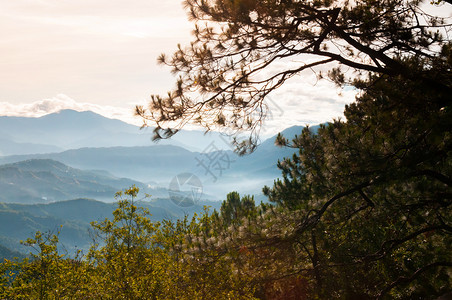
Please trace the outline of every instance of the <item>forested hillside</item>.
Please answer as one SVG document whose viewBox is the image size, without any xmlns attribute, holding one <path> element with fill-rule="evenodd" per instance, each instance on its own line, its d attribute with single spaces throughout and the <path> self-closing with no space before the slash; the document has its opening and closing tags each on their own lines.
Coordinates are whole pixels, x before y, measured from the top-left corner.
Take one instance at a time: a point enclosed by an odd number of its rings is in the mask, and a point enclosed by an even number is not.
<svg viewBox="0 0 452 300">
<path fill-rule="evenodd" d="M 60 162 L 49 159 L 33 159 L 10 164 L 0 165 L 0 185 L 2 193 L 0 197 L 0 202 L 27 203 L 25 204 L 51 202 L 72 199 L 82 197 L 86 197 L 95 198 L 101 200 L 113 201 L 113 196 L 118 187 L 123 188 L 136 184 L 144 187 L 144 184 L 128 179 L 122 178 L 118 178 L 106 172 L 84 171 L 70 167 Z"/>
</svg>

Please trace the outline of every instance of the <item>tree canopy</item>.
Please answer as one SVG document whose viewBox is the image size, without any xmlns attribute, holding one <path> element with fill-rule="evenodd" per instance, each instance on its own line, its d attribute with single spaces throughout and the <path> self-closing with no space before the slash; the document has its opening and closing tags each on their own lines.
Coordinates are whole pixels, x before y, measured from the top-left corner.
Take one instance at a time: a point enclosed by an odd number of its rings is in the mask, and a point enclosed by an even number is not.
<svg viewBox="0 0 452 300">
<path fill-rule="evenodd" d="M 348 1 L 329 0 L 291 1 L 271 0 L 267 1 L 249 0 L 186 0 L 185 5 L 191 18 L 195 23 L 194 40 L 188 47 L 178 46 L 178 50 L 170 58 L 163 54 L 158 61 L 171 67 L 173 72 L 179 76 L 176 87 L 165 96 L 153 96 L 148 107 L 137 107 L 137 114 L 146 121 L 157 122 L 156 138 L 169 137 L 189 122 L 200 124 L 208 130 L 224 127 L 234 130 L 248 130 L 251 134 L 249 140 L 235 141 L 242 153 L 254 148 L 260 126 L 267 113 L 264 98 L 289 79 L 303 71 L 326 65 L 328 72 L 317 71 L 319 77 L 328 76 L 338 84 L 353 83 L 360 78 L 366 78 L 369 73 L 396 76 L 400 75 L 406 78 L 420 80 L 433 87 L 439 92 L 448 94 L 452 91 L 446 75 L 432 74 L 429 68 L 417 69 L 403 59 L 414 56 L 423 61 L 423 65 L 432 65 L 449 42 L 447 33 L 452 27 L 443 19 L 424 12 L 423 2 L 418 0 L 370 0 Z M 346 74 L 345 69 L 354 71 Z"/>
<path fill-rule="evenodd" d="M 299 149 L 299 154 L 278 163 L 283 172 L 283 179 L 276 181 L 274 187 L 264 189 L 270 200 L 296 214 L 299 218 L 293 226 L 293 239 L 305 244 L 305 251 L 319 254 L 311 256 L 311 264 L 318 277 L 316 285 L 327 290 L 326 283 L 336 273 L 336 282 L 328 282 L 332 291 L 351 297 L 359 291 L 362 297 L 383 298 L 391 292 L 392 297 L 403 295 L 410 298 L 425 297 L 446 292 L 451 283 L 449 273 L 452 266 L 452 261 L 447 245 L 452 242 L 451 195 L 451 138 L 452 118 L 450 108 L 439 105 L 439 94 L 419 83 L 384 75 L 353 104 L 345 108 L 346 121 L 336 121 L 319 129 L 317 135 L 306 129 L 291 142 L 280 136 L 279 142 Z"/>
</svg>

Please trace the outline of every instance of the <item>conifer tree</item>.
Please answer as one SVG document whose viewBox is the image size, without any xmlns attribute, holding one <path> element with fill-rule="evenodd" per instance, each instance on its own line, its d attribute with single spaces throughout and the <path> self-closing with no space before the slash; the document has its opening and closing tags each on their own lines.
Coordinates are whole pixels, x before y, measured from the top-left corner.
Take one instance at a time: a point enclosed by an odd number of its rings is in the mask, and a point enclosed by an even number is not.
<svg viewBox="0 0 452 300">
<path fill-rule="evenodd" d="M 426 86 L 446 95 L 452 92 L 448 78 L 431 74 L 429 68 L 418 69 L 403 58 L 413 56 L 423 61 L 423 65 L 432 65 L 444 46 L 449 42 L 447 33 L 452 26 L 443 19 L 426 13 L 422 5 L 431 5 L 418 0 L 368 0 L 350 1 L 328 0 L 292 0 L 288 1 L 274 0 L 263 1 L 257 0 L 185 0 L 185 6 L 195 24 L 193 43 L 186 47 L 180 46 L 171 57 L 161 56 L 158 61 L 171 67 L 173 72 L 179 76 L 175 88 L 165 96 L 153 96 L 148 107 L 138 106 L 136 113 L 153 126 L 157 123 L 155 139 L 169 137 L 190 122 L 200 124 L 208 130 L 226 127 L 233 132 L 247 129 L 250 133 L 249 139 L 235 140 L 239 153 L 244 153 L 255 148 L 260 125 L 266 114 L 265 98 L 289 79 L 300 74 L 304 71 L 321 67 L 328 70 L 325 74 L 320 69 L 316 72 L 319 78 L 328 76 L 338 84 L 351 83 L 360 78 L 366 78 L 369 73 L 396 76 L 419 81 Z M 351 69 L 349 79 L 344 73 L 344 69 Z M 450 6 L 449 2 L 438 5 Z"/>
</svg>

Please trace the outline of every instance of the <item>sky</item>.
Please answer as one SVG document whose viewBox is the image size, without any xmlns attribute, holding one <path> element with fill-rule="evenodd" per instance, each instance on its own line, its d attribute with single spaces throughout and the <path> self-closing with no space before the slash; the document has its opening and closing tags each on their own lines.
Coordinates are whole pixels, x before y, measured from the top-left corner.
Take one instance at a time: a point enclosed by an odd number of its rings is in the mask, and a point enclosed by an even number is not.
<svg viewBox="0 0 452 300">
<path fill-rule="evenodd" d="M 162 53 L 170 54 L 177 48 L 177 44 L 188 45 L 192 38 L 191 33 L 193 26 L 188 20 L 179 0 L 23 0 L 0 0 L 0 115 L 40 116 L 63 109 L 90 110 L 111 118 L 118 118 L 131 123 L 140 124 L 141 120 L 133 117 L 134 105 L 147 103 L 151 94 L 164 94 L 174 86 L 175 78 L 168 67 L 161 66 L 156 63 L 157 56 Z M 344 105 L 353 101 L 355 96 L 354 89 L 340 90 L 328 81 L 316 81 L 314 74 L 306 73 L 292 79 L 281 88 L 267 98 L 267 104 L 271 111 L 262 131 L 264 135 L 272 135 L 290 126 L 323 123 L 342 116 Z"/>
</svg>

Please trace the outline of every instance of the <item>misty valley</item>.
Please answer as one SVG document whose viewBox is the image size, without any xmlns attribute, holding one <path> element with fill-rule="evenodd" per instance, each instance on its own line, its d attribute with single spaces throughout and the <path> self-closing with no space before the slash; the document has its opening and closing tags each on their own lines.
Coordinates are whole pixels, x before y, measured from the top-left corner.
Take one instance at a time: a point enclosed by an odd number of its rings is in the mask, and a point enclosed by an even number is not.
<svg viewBox="0 0 452 300">
<path fill-rule="evenodd" d="M 271 185 L 280 173 L 276 166 L 277 161 L 291 155 L 295 151 L 274 146 L 275 136 L 263 141 L 257 151 L 247 156 L 238 156 L 232 150 L 228 136 L 217 133 L 205 133 L 201 131 L 183 131 L 173 139 L 165 140 L 155 143 L 151 141 L 152 132 L 114 119 L 109 119 L 89 111 L 81 112 L 64 110 L 57 113 L 38 118 L 12 117 L 0 117 L 0 191 L 0 244 L 4 258 L 25 255 L 30 250 L 19 242 L 30 237 L 38 230 L 42 232 L 59 230 L 61 246 L 71 256 L 78 248 L 87 251 L 93 238 L 89 235 L 90 222 L 102 220 L 111 216 L 115 208 L 115 193 L 134 185 L 139 188 L 142 195 L 147 194 L 152 195 L 138 204 L 151 210 L 152 220 L 178 219 L 202 212 L 205 205 L 218 210 L 227 193 L 233 191 L 253 195 L 257 201 L 266 201 L 261 190 L 264 185 Z M 187 182 L 177 187 L 170 187 L 171 183 L 183 174 L 191 174 L 200 181 L 195 186 Z M 184 206 L 174 198 L 174 188 L 191 202 Z M 283 133 L 291 137 L 301 131 L 301 127 L 294 126 Z M 196 188 L 196 196 L 192 191 Z"/>
</svg>

